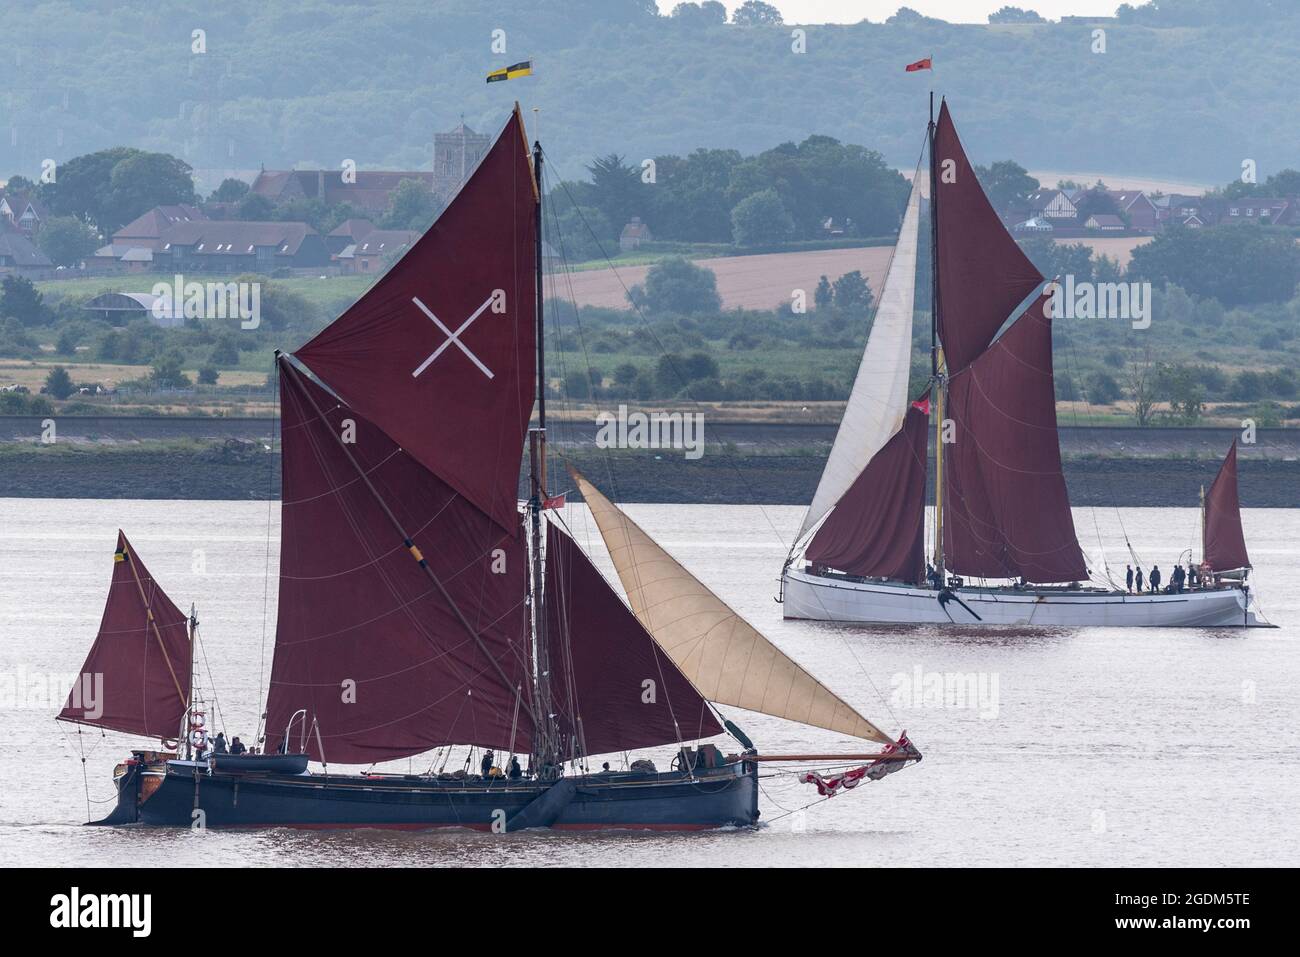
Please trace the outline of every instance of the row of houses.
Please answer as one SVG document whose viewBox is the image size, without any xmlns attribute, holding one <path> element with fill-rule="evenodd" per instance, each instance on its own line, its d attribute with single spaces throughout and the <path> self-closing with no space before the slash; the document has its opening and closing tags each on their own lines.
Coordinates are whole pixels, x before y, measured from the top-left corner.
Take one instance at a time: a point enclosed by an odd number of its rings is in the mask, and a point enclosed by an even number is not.
<svg viewBox="0 0 1300 957">
<path fill-rule="evenodd" d="M 382 270 L 387 262 L 394 260 L 419 236 L 415 231 L 378 229 L 369 219 L 348 219 L 326 235 L 299 221 L 252 221 L 212 219 L 195 206 L 160 206 L 150 210 L 115 233 L 111 242 L 100 249 L 85 263 L 88 273 L 196 272 L 229 274 L 247 272 L 291 274 L 326 270 L 340 274 L 370 274 Z"/>
<path fill-rule="evenodd" d="M 226 274 L 253 272 L 284 274 L 373 274 L 381 271 L 419 237 L 415 231 L 380 229 L 367 219 L 353 217 L 324 236 L 303 222 L 222 220 L 209 218 L 198 206 L 176 205 L 154 207 L 113 234 L 111 240 L 74 269 L 59 269 L 36 244 L 43 215 L 23 217 L 18 210 L 35 208 L 20 206 L 7 196 L 0 196 L 14 218 L 0 210 L 0 276 L 17 275 L 37 281 L 64 275 L 99 275 L 181 271 Z"/>
<path fill-rule="evenodd" d="M 414 180 L 445 204 L 491 146 L 491 137 L 471 129 L 462 119 L 458 127 L 434 136 L 433 170 L 380 171 L 325 169 L 258 170 L 247 195 L 260 197 L 276 208 L 303 201 L 318 201 L 328 206 L 348 205 L 362 213 L 322 236 L 304 222 L 234 220 L 228 204 L 210 204 L 207 212 L 195 206 L 158 206 L 124 227 L 85 265 L 94 272 L 192 271 L 221 273 L 258 272 L 327 272 L 343 274 L 373 274 L 400 255 L 417 237 L 412 231 L 378 229 L 373 222 L 388 210 L 393 194 L 404 181 Z"/>
<path fill-rule="evenodd" d="M 38 247 L 41 225 L 50 215 L 36 196 L 23 191 L 0 191 L 0 274 L 16 273 L 34 279 L 71 275 L 184 271 L 221 273 L 260 272 L 371 274 L 380 271 L 414 241 L 416 234 L 407 230 L 382 230 L 373 222 L 388 210 L 393 193 L 404 180 L 415 180 L 446 203 L 491 146 L 491 137 L 467 126 L 462 120 L 455 129 L 434 135 L 433 171 L 297 170 L 259 170 L 249 188 L 249 195 L 261 197 L 276 209 L 301 200 L 317 200 L 328 205 L 347 204 L 362 214 L 322 236 L 305 222 L 235 220 L 233 204 L 158 205 L 114 233 L 107 243 L 75 269 L 58 269 Z"/>
<path fill-rule="evenodd" d="M 1136 190 L 1040 189 L 1002 211 L 1002 217 L 1017 234 L 1045 234 L 1061 237 L 1115 233 L 1151 234 L 1174 224 L 1194 228 L 1237 222 L 1289 226 L 1300 225 L 1300 202 L 1296 197 L 1231 199 L 1180 194 L 1151 194 Z M 1100 205 L 1114 212 L 1088 211 Z"/>
</svg>

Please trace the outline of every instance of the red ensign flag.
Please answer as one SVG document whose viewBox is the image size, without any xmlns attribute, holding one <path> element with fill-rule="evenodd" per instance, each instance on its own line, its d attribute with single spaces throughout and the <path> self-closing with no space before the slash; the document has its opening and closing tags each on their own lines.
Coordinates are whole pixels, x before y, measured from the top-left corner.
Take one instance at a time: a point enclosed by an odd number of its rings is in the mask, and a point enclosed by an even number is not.
<svg viewBox="0 0 1300 957">
<path fill-rule="evenodd" d="M 906 72 L 914 72 L 922 70 L 928 70 L 932 69 L 932 63 L 931 58 L 924 58 L 906 66 Z"/>
</svg>

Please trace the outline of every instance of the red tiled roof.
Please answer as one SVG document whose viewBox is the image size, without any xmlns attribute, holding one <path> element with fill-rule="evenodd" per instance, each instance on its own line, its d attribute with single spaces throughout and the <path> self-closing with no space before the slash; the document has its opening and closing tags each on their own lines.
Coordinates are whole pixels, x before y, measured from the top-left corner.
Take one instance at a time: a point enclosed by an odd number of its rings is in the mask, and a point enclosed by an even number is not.
<svg viewBox="0 0 1300 957">
<path fill-rule="evenodd" d="M 116 242 L 134 238 L 159 238 L 163 231 L 179 222 L 194 221 L 207 221 L 207 217 L 199 207 L 185 205 L 168 205 L 154 207 L 117 231 L 114 235 Z"/>
<path fill-rule="evenodd" d="M 371 220 L 360 218 L 349 218 L 333 229 L 328 235 L 339 237 L 346 237 L 357 239 L 376 228 Z"/>
</svg>

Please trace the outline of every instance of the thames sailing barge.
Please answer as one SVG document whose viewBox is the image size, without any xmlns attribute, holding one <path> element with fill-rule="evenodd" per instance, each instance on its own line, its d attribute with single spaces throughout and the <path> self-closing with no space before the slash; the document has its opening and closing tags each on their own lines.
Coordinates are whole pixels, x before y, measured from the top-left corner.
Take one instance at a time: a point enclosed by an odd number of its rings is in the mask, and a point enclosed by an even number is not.
<svg viewBox="0 0 1300 957">
<path fill-rule="evenodd" d="M 278 617 L 261 755 L 214 755 L 190 690 L 195 624 L 169 600 L 121 535 L 103 624 L 83 671 L 104 684 L 94 706 L 75 688 L 60 718 L 162 739 L 162 750 L 139 751 L 117 768 L 118 807 L 102 824 L 420 828 L 452 826 L 509 831 L 532 827 L 693 829 L 757 823 L 759 766 L 769 760 L 861 765 L 831 778 L 807 775 L 825 793 L 885 775 L 921 758 L 904 735 L 888 736 L 790 659 L 707 589 L 584 478 L 573 471 L 629 596 L 630 609 L 566 531 L 546 474 L 540 146 L 529 152 L 519 107 L 454 200 L 413 248 L 351 308 L 293 355 L 278 356 L 283 475 Z M 870 754 L 762 755 L 718 709 L 721 705 L 763 712 L 877 743 Z M 482 762 L 485 774 L 331 774 L 329 764 L 371 765 L 452 747 L 493 750 L 502 760 Z M 672 769 L 590 773 L 590 757 L 676 745 Z M 516 493 L 526 439 L 530 489 L 522 509 Z M 702 741 L 725 731 L 740 744 L 736 755 Z"/>
<path fill-rule="evenodd" d="M 926 130 L 930 175 L 917 171 L 869 337 L 835 442 L 781 576 L 784 617 L 847 622 L 1085 626 L 1256 626 L 1237 493 L 1235 444 L 1204 504 L 1202 556 L 1194 577 L 1198 587 L 1135 595 L 1088 568 L 1076 535 L 1060 460 L 1052 356 L 1053 284 L 1040 274 L 1014 240 L 989 202 L 962 147 L 945 102 Z M 908 401 L 921 190 L 930 189 L 931 309 L 930 383 L 922 395 Z M 929 422 L 934 426 L 935 498 L 930 549 L 925 536 Z"/>
</svg>

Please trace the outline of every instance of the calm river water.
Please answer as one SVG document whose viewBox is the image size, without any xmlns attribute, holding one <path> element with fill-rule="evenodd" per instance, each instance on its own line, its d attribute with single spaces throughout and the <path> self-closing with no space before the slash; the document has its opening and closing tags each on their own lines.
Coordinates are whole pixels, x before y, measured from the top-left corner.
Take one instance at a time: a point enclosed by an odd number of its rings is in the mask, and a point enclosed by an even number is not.
<svg viewBox="0 0 1300 957">
<path fill-rule="evenodd" d="M 629 512 L 731 605 L 864 713 L 894 733 L 905 728 L 926 755 L 921 765 L 795 813 L 818 796 L 785 774 L 763 779 L 763 826 L 753 831 L 674 835 L 652 833 L 487 835 L 467 832 L 216 832 L 81 827 L 110 808 L 112 766 L 125 756 L 132 739 L 54 722 L 68 688 L 59 681 L 78 670 L 97 628 L 119 526 L 179 606 L 197 602 L 208 666 L 228 733 L 252 735 L 273 642 L 274 614 L 278 503 L 0 499 L 0 682 L 0 865 L 629 865 L 1300 865 L 1300 510 L 1246 511 L 1246 533 L 1264 613 L 1279 630 L 1130 630 L 948 631 L 932 628 L 858 628 L 783 621 L 774 598 L 786 541 L 803 513 L 798 507 L 631 505 Z M 1122 523 L 1143 561 L 1169 567 L 1196 536 L 1197 512 L 1190 509 L 1075 510 L 1084 548 L 1096 553 L 1097 527 L 1111 561 L 1124 568 Z M 732 709 L 730 715 L 767 752 L 855 747 L 831 734 Z M 585 510 L 569 506 L 569 524 L 608 574 L 613 574 Z M 944 675 L 964 676 L 979 693 L 962 701 L 932 692 Z"/>
</svg>

